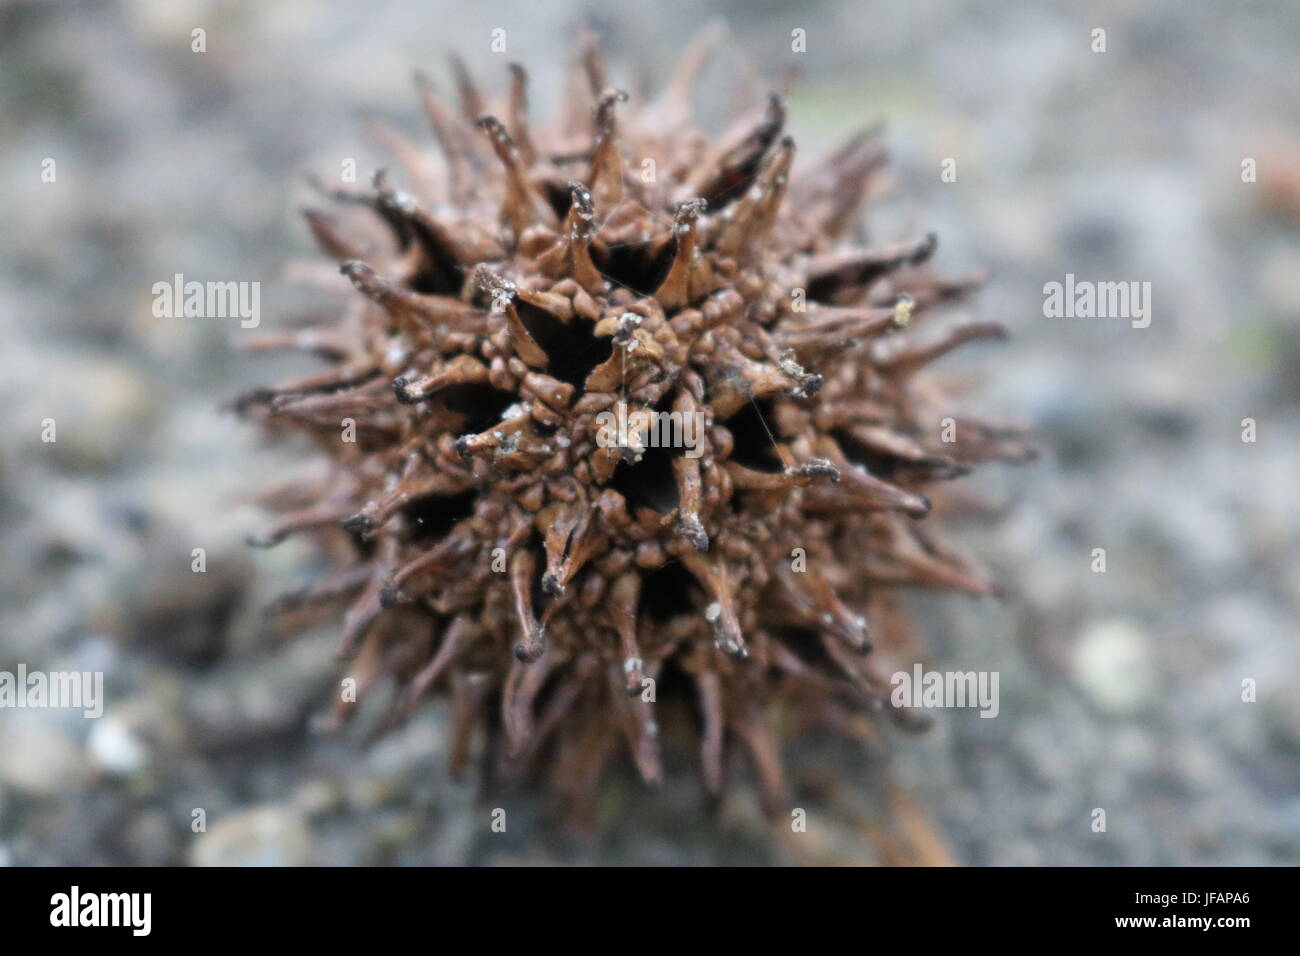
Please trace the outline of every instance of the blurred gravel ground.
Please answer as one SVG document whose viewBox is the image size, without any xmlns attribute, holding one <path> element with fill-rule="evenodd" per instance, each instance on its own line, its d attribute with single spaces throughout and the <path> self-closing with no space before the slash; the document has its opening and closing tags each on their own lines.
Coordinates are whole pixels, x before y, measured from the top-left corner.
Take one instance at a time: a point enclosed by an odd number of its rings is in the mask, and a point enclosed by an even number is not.
<svg viewBox="0 0 1300 956">
<path fill-rule="evenodd" d="M 818 738 L 789 749 L 808 834 L 770 830 L 742 786 L 710 816 L 685 753 L 658 795 L 616 776 L 605 789 L 594 833 L 557 828 L 541 801 L 511 796 L 508 834 L 492 834 L 471 785 L 446 778 L 442 710 L 431 706 L 399 733 L 363 750 L 357 733 L 321 734 L 320 717 L 336 685 L 331 627 L 280 648 L 271 643 L 258 610 L 275 592 L 311 576 L 311 552 L 293 545 L 251 554 L 242 539 L 260 523 L 245 494 L 293 460 L 219 410 L 238 390 L 291 374 L 288 361 L 241 356 L 234 322 L 153 319 L 151 285 L 173 275 L 263 282 L 264 329 L 331 305 L 283 278 L 286 266 L 311 250 L 295 210 L 307 195 L 301 176 L 355 156 L 362 173 L 388 160 L 361 135 L 360 111 L 375 108 L 413 132 L 420 129 L 409 72 L 457 49 L 484 79 L 504 73 L 486 46 L 492 27 L 507 28 L 510 56 L 531 66 L 539 108 L 552 99 L 581 4 L 131 2 L 0 3 L 0 181 L 5 187 L 0 269 L 0 668 L 105 671 L 109 706 L 99 722 L 49 711 L 0 710 L 0 863 L 729 863 L 890 862 L 944 857 L 975 864 L 1262 864 L 1300 861 L 1300 626 L 1300 458 L 1300 8 L 1291 0 L 1247 4 L 813 3 L 654 3 L 593 15 L 618 76 L 660 75 L 689 35 L 713 15 L 730 24 L 728 52 L 709 68 L 700 116 L 712 122 L 746 56 L 771 76 L 795 64 L 804 74 L 790 101 L 791 127 L 805 156 L 873 117 L 887 119 L 898 190 L 869 220 L 880 240 L 934 227 L 941 236 L 939 267 L 993 271 L 973 310 L 1008 323 L 1014 339 L 952 361 L 982 377 L 981 405 L 1036 426 L 1044 456 L 1037 465 L 976 476 L 995 516 L 953 529 L 962 545 L 997 569 L 1011 594 L 999 603 L 919 595 L 914 600 L 933 667 L 1000 671 L 1001 716 L 948 712 L 923 736 L 886 735 L 867 754 Z M 1153 283 L 1153 324 L 1042 318 L 1042 286 L 1065 275 Z M 789 53 L 792 28 L 807 29 L 808 54 Z M 208 30 L 208 53 L 190 53 L 192 28 Z M 1259 183 L 1241 182 L 1242 157 L 1258 160 Z M 57 184 L 40 183 L 42 158 L 57 159 Z M 190 572 L 193 547 L 207 549 L 207 574 Z M 1107 29 L 1107 53 L 1090 52 L 1092 28 Z M 39 442 L 45 417 L 58 421 L 58 443 Z M 957 159 L 958 182 L 939 181 L 945 157 Z M 1257 420 L 1258 442 L 1239 440 L 1244 417 Z M 1107 549 L 1107 574 L 1089 570 L 1096 547 Z M 1107 832 L 1091 832 L 1092 808 L 1107 810 Z M 1244 678 L 1258 682 L 1258 702 L 1240 701 Z M 193 809 L 206 811 L 207 833 L 191 833 Z"/>
</svg>

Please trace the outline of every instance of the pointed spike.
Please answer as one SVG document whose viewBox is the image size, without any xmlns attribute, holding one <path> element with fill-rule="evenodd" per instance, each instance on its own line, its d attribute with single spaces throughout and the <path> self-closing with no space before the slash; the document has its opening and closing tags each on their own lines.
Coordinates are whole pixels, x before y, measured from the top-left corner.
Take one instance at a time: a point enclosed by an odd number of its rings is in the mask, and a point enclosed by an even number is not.
<svg viewBox="0 0 1300 956">
<path fill-rule="evenodd" d="M 762 160 L 783 129 L 786 115 L 784 104 L 778 95 L 771 94 L 764 116 L 753 129 L 732 145 L 723 147 L 714 157 L 702 164 L 699 170 L 687 183 L 692 194 L 707 199 L 711 208 L 720 208 L 746 194 L 761 166 Z"/>
<path fill-rule="evenodd" d="M 656 787 L 662 780 L 662 764 L 659 742 L 659 727 L 654 717 L 652 704 L 635 695 L 619 696 L 621 677 L 618 669 L 610 668 L 609 679 L 614 695 L 613 701 L 625 739 L 638 772 L 644 783 Z"/>
<path fill-rule="evenodd" d="M 599 96 L 602 90 L 607 88 L 607 71 L 603 55 L 601 51 L 599 35 L 592 31 L 585 23 L 581 29 L 579 45 L 581 64 L 588 81 L 590 92 L 593 97 Z"/>
<path fill-rule="evenodd" d="M 555 227 L 555 213 L 535 191 L 529 182 L 522 158 L 517 147 L 504 127 L 494 116 L 484 115 L 478 119 L 478 125 L 487 135 L 495 153 L 505 167 L 507 184 L 506 195 L 502 208 L 502 218 L 511 225 L 517 236 L 522 234 L 528 227 L 537 224 Z"/>
<path fill-rule="evenodd" d="M 562 234 L 557 237 L 553 246 L 538 258 L 537 267 L 543 274 L 556 279 L 572 278 L 587 292 L 593 295 L 602 295 L 608 286 L 591 258 L 590 245 L 594 230 L 595 211 L 590 190 L 581 182 L 571 181 L 569 187 L 572 198 Z"/>
<path fill-rule="evenodd" d="M 764 89 L 754 62 L 751 58 L 745 57 L 740 65 L 740 74 L 733 88 L 727 111 L 728 123 L 738 123 L 761 108 Z"/>
<path fill-rule="evenodd" d="M 566 80 L 563 98 L 563 117 L 562 128 L 576 135 L 589 128 L 591 120 L 590 104 L 605 87 L 605 66 L 599 52 L 598 38 L 585 21 L 579 24 L 575 55 L 566 74 Z"/>
<path fill-rule="evenodd" d="M 458 535 L 454 529 L 450 534 L 436 545 L 403 565 L 386 579 L 381 594 L 381 599 L 388 607 L 401 599 L 403 586 L 410 580 L 418 575 L 437 572 L 449 572 L 472 546 L 472 540 L 465 536 Z"/>
<path fill-rule="evenodd" d="M 595 141 L 588 181 L 601 198 L 602 207 L 607 213 L 623 201 L 623 162 L 620 154 L 616 128 L 615 105 L 628 100 L 628 95 L 624 90 L 606 90 L 600 97 L 595 110 Z"/>
<path fill-rule="evenodd" d="M 381 577 L 375 574 L 361 594 L 345 614 L 342 642 L 335 656 L 340 660 L 349 660 L 353 658 L 377 621 L 386 612 L 380 600 Z"/>
<path fill-rule="evenodd" d="M 371 193 L 356 187 L 330 187 L 317 173 L 309 172 L 304 177 L 307 185 L 322 196 L 337 202 L 352 205 L 375 206 L 375 196 Z"/>
<path fill-rule="evenodd" d="M 492 296 L 492 312 L 505 314 L 513 348 L 521 360 L 531 368 L 542 369 L 549 367 L 550 359 L 525 326 L 515 304 L 517 289 L 514 283 L 481 264 L 475 270 L 475 281 Z"/>
<path fill-rule="evenodd" d="M 463 59 L 457 53 L 450 53 L 448 57 L 457 88 L 462 114 L 471 123 L 477 122 L 486 111 L 485 102 Z"/>
<path fill-rule="evenodd" d="M 676 250 L 673 262 L 668 274 L 653 296 L 666 312 L 681 308 L 687 305 L 698 295 L 708 290 L 693 287 L 693 275 L 697 267 L 697 221 L 707 208 L 708 202 L 703 199 L 694 199 L 680 203 L 675 213 L 672 228 L 676 243 Z"/>
<path fill-rule="evenodd" d="M 887 161 L 887 152 L 879 138 L 884 125 L 879 122 L 858 131 L 836 150 L 799 176 L 793 187 L 797 206 L 810 231 L 810 247 L 820 249 L 829 246 L 854 220 L 855 215 L 866 195 L 871 178 Z"/>
<path fill-rule="evenodd" d="M 912 534 L 901 531 L 895 533 L 894 564 L 868 567 L 867 579 L 884 582 L 959 591 L 980 597 L 997 596 L 1002 592 L 994 581 L 977 569 L 961 566 L 936 554 L 931 553 L 917 543 Z"/>
<path fill-rule="evenodd" d="M 869 133 L 855 148 L 840 155 L 831 168 L 834 191 L 825 207 L 826 211 L 820 220 L 820 231 L 830 239 L 835 239 L 843 235 L 854 221 L 867 194 L 867 187 L 873 175 L 884 166 L 888 156 L 887 149 Z"/>
<path fill-rule="evenodd" d="M 779 472 L 760 472 L 731 461 L 726 462 L 725 466 L 736 488 L 745 490 L 768 491 L 784 491 L 821 482 L 839 482 L 841 472 L 827 459 L 813 458 L 797 466 L 788 466 Z"/>
<path fill-rule="evenodd" d="M 444 473 L 436 473 L 432 478 L 419 470 L 404 475 L 394 487 L 380 498 L 370 501 L 365 508 L 340 523 L 344 529 L 363 536 L 371 534 L 386 523 L 404 507 L 413 501 L 421 499 L 446 498 L 466 492 L 472 487 L 461 480 Z"/>
<path fill-rule="evenodd" d="M 970 474 L 970 467 L 945 454 L 940 455 L 934 454 L 910 436 L 897 432 L 886 426 L 861 423 L 844 427 L 845 434 L 853 441 L 859 443 L 871 452 L 897 460 L 901 466 L 932 481 L 952 480 Z"/>
<path fill-rule="evenodd" d="M 432 658 L 413 678 L 406 692 L 402 710 L 405 717 L 411 716 L 420 702 L 440 677 L 456 660 L 477 635 L 477 629 L 467 617 L 455 617 L 444 633 L 437 651 Z"/>
<path fill-rule="evenodd" d="M 532 420 L 531 415 L 525 410 L 515 416 L 489 427 L 483 431 L 476 434 L 465 434 L 456 439 L 455 448 L 460 457 L 466 461 L 476 457 L 491 461 L 498 460 L 529 449 L 521 448 L 526 429 L 530 427 Z"/>
<path fill-rule="evenodd" d="M 449 764 L 452 776 L 458 778 L 463 774 L 470 754 L 473 732 L 481 724 L 484 703 L 492 684 L 487 674 L 458 667 L 454 667 L 451 673 L 451 711 L 452 729 Z"/>
<path fill-rule="evenodd" d="M 425 296 L 412 292 L 381 277 L 366 263 L 353 260 L 342 264 L 339 271 L 349 278 L 353 285 L 397 320 L 406 323 L 414 336 L 422 338 L 438 325 L 450 325 L 464 329 L 474 329 L 481 325 L 482 312 L 457 299 L 438 296 Z"/>
<path fill-rule="evenodd" d="M 405 251 L 412 243 L 413 233 L 402 206 L 411 198 L 405 194 L 399 195 L 389 181 L 387 170 L 382 167 L 375 171 L 372 182 L 375 193 L 370 204 L 389 227 L 400 250 Z"/>
<path fill-rule="evenodd" d="M 518 298 L 527 304 L 550 314 L 554 316 L 562 322 L 566 323 L 575 315 L 572 300 L 565 296 L 549 291 L 539 291 L 530 289 L 526 287 L 516 287 L 515 292 Z"/>
<path fill-rule="evenodd" d="M 537 161 L 537 152 L 531 138 L 527 116 L 528 112 L 528 100 L 527 95 L 528 75 L 524 67 L 518 63 L 510 63 L 509 68 L 511 75 L 511 81 L 508 111 L 511 135 L 517 145 L 525 165 L 530 167 Z"/>
<path fill-rule="evenodd" d="M 292 535 L 304 531 L 312 530 L 337 523 L 351 513 L 351 508 L 332 503 L 326 503 L 298 510 L 282 516 L 262 535 L 250 536 L 245 540 L 249 546 L 263 549 L 273 547 Z"/>
<path fill-rule="evenodd" d="M 599 531 L 594 520 L 594 511 L 588 511 L 583 516 L 577 529 L 563 568 L 562 581 L 566 584 L 574 578 L 578 571 L 599 554 L 603 548 L 608 547 L 608 538 Z"/>
<path fill-rule="evenodd" d="M 638 610 L 641 582 L 640 574 L 633 571 L 621 575 L 610 588 L 608 594 L 608 613 L 613 619 L 616 630 L 619 636 L 626 693 L 633 696 L 641 694 L 644 677 L 644 663 L 637 639 Z"/>
<path fill-rule="evenodd" d="M 424 207 L 407 196 L 401 196 L 396 204 L 398 212 L 407 218 L 415 240 L 425 255 L 426 262 L 443 273 L 443 281 L 459 289 L 465 268 L 486 261 L 495 261 L 504 258 L 505 250 L 495 239 L 484 230 L 472 228 L 465 224 L 450 224 L 437 219 Z"/>
<path fill-rule="evenodd" d="M 725 564 L 719 562 L 712 566 L 700 555 L 687 553 L 681 557 L 686 567 L 699 582 L 711 599 L 704 611 L 704 617 L 713 630 L 715 646 L 725 654 L 736 659 L 742 659 L 748 656 L 748 649 L 736 615 L 729 576 Z"/>
<path fill-rule="evenodd" d="M 557 598 L 565 595 L 568 584 L 588 561 L 596 554 L 606 541 L 592 522 L 593 512 L 588 504 L 581 502 L 565 503 L 544 519 L 539 513 L 538 526 L 542 529 L 547 542 L 547 574 L 543 579 L 543 589 Z M 560 559 L 553 564 L 551 560 L 553 547 Z M 562 537 L 565 543 L 562 548 L 558 543 Z M 555 544 L 551 543 L 553 527 Z"/>
<path fill-rule="evenodd" d="M 469 167 L 470 147 L 464 137 L 459 135 L 450 112 L 437 94 L 432 81 L 424 72 L 416 71 L 415 76 L 425 114 L 442 153 L 448 169 L 448 194 L 452 203 L 462 203 L 472 195 L 472 179 Z"/>
<path fill-rule="evenodd" d="M 692 673 L 696 685 L 703 727 L 700 738 L 700 752 L 702 772 L 707 789 L 715 796 L 721 793 L 723 781 L 723 755 L 724 723 L 721 685 L 717 674 L 711 670 L 701 669 Z"/>
<path fill-rule="evenodd" d="M 533 731 L 520 753 L 516 757 L 521 765 L 527 766 L 538 749 L 550 736 L 581 697 L 590 679 L 590 672 L 595 670 L 595 663 L 589 655 L 580 658 L 572 668 L 572 677 L 559 685 L 546 701 L 540 718 L 536 720 Z"/>
<path fill-rule="evenodd" d="M 359 388 L 345 389 L 337 392 L 300 394 L 281 394 L 272 399 L 268 405 L 268 413 L 274 416 L 289 416 L 306 420 L 320 417 L 326 413 L 344 416 L 366 416 L 382 410 L 388 405 L 387 396 L 376 391 L 373 383 Z"/>
<path fill-rule="evenodd" d="M 959 300 L 982 287 L 988 280 L 988 270 L 980 270 L 963 275 L 951 277 L 938 276 L 932 273 L 924 273 L 909 277 L 909 295 L 914 301 L 914 307 L 918 309 L 939 303 Z M 883 302 L 875 304 L 887 304 Z"/>
<path fill-rule="evenodd" d="M 471 384 L 483 384 L 489 381 L 489 370 L 481 361 L 469 355 L 460 354 L 431 374 L 412 379 L 402 376 L 393 380 L 391 385 L 400 403 L 413 404 L 424 401 L 441 389 L 456 385 Z"/>
<path fill-rule="evenodd" d="M 740 719 L 730 722 L 749 752 L 756 772 L 759 778 L 760 792 L 765 813 L 773 818 L 782 812 L 785 786 L 778 745 L 773 729 L 755 705 Z"/>
<path fill-rule="evenodd" d="M 709 548 L 709 538 L 700 518 L 702 503 L 702 487 L 698 457 L 689 457 L 685 455 L 673 459 L 672 466 L 678 493 L 678 516 L 676 522 L 676 531 L 689 541 L 698 553 L 706 553 Z M 693 411 L 682 411 L 683 416 Z M 689 407 L 693 410 L 693 400 Z"/>
<path fill-rule="evenodd" d="M 308 327 L 287 332 L 254 334 L 240 341 L 241 348 L 255 352 L 279 350 L 293 350 L 313 353 L 319 357 L 337 363 L 347 361 L 357 351 L 355 342 L 337 328 Z M 283 393 L 289 393 L 299 390 L 297 386 L 287 386 L 279 389 L 258 389 L 255 394 L 263 396 L 256 401 L 262 401 L 266 396 Z M 361 374 L 355 369 L 349 369 L 345 374 Z"/>
<path fill-rule="evenodd" d="M 565 580 L 563 576 L 563 567 L 571 539 L 580 521 L 579 507 L 565 502 L 554 502 L 538 513 L 536 523 L 543 536 L 543 542 L 546 555 L 546 569 L 542 579 L 542 590 L 555 598 L 565 593 Z"/>
<path fill-rule="evenodd" d="M 981 339 L 1004 339 L 1007 334 L 1005 327 L 995 322 L 970 322 L 950 326 L 941 334 L 926 341 L 911 341 L 899 335 L 876 343 L 872 353 L 872 361 L 885 373 L 895 377 L 910 375 L 963 343 Z"/>
<path fill-rule="evenodd" d="M 1016 428 L 996 428 L 981 422 L 962 419 L 957 424 L 954 454 L 963 462 L 1000 461 L 1018 464 L 1035 460 L 1038 456 L 1038 450 L 1027 443 L 1025 432 Z"/>
<path fill-rule="evenodd" d="M 712 50 L 722 39 L 725 33 L 725 26 L 719 21 L 715 21 L 696 33 L 681 54 L 672 77 L 650 109 L 654 122 L 669 131 L 689 121 L 691 92 Z"/>
<path fill-rule="evenodd" d="M 426 265 L 441 272 L 443 281 L 459 290 L 464 267 L 486 260 L 497 260 L 504 257 L 504 249 L 485 229 L 473 227 L 466 223 L 452 224 L 441 221 L 409 194 L 392 189 L 380 171 L 376 176 L 377 201 L 380 213 L 403 238 L 404 247 L 414 241 L 424 254 Z"/>
<path fill-rule="evenodd" d="M 720 235 L 714 244 L 714 248 L 723 254 L 737 256 L 743 264 L 751 263 L 776 221 L 779 208 L 786 191 L 794 155 L 794 141 L 787 135 L 769 158 L 756 179 L 754 185 L 729 211 L 728 219 Z"/>
<path fill-rule="evenodd" d="M 416 184 L 417 192 L 428 197 L 432 195 L 423 153 L 406 134 L 376 114 L 372 114 L 365 117 L 364 124 L 367 134 L 394 157 L 410 182 Z"/>
<path fill-rule="evenodd" d="M 355 565 L 334 573 L 322 580 L 304 588 L 280 594 L 264 608 L 266 616 L 274 616 L 332 602 L 351 595 L 369 581 L 375 570 L 374 565 L 369 562 Z"/>
<path fill-rule="evenodd" d="M 792 350 L 806 362 L 822 361 L 834 353 L 857 346 L 878 336 L 897 325 L 893 309 L 842 309 L 827 307 L 810 311 L 808 321 L 783 323 L 773 336 L 776 345 L 783 349 Z M 843 315 L 823 317 L 822 313 L 843 313 Z"/>
<path fill-rule="evenodd" d="M 501 698 L 501 713 L 509 755 L 517 757 L 524 751 L 534 734 L 534 704 L 548 677 L 555 667 L 555 654 L 544 652 L 534 664 L 516 659 L 507 675 Z"/>
<path fill-rule="evenodd" d="M 527 663 L 535 662 L 545 650 L 544 633 L 534 614 L 531 594 L 537 562 L 530 551 L 520 549 L 513 557 L 510 564 L 511 586 L 513 590 L 516 616 L 522 633 L 520 641 L 515 645 L 514 652 L 518 660 Z"/>
<path fill-rule="evenodd" d="M 929 513 L 931 506 L 930 501 L 924 496 L 904 489 L 872 476 L 864 465 L 850 461 L 836 441 L 829 436 L 824 436 L 817 441 L 818 450 L 839 470 L 841 477 L 839 487 L 845 495 L 872 510 L 899 510 L 912 517 L 922 517 Z"/>
<path fill-rule="evenodd" d="M 679 516 L 676 526 L 676 531 L 688 540 L 698 553 L 706 553 L 709 549 L 709 537 L 697 512 L 693 511 L 683 511 Z"/>
<path fill-rule="evenodd" d="M 238 396 L 231 405 L 234 410 L 242 413 L 255 406 L 264 406 L 273 409 L 281 407 L 287 402 L 318 393 L 344 391 L 365 385 L 379 373 L 373 366 L 357 367 L 343 366 L 298 380 L 276 388 L 259 388 Z M 296 346 L 307 351 L 320 351 L 321 342 L 298 341 Z M 291 337 L 296 338 L 303 336 L 303 332 L 297 332 Z"/>
<path fill-rule="evenodd" d="M 899 243 L 881 248 L 820 255 L 810 260 L 807 267 L 808 279 L 808 298 L 824 302 L 834 301 L 834 296 L 842 290 L 866 287 L 880 277 L 903 267 L 922 264 L 932 256 L 937 246 L 937 235 L 930 233 L 916 242 Z"/>
<path fill-rule="evenodd" d="M 851 650 L 859 654 L 866 654 L 871 650 L 868 621 L 864 615 L 856 614 L 842 603 L 825 577 L 813 568 L 804 574 L 796 577 L 805 579 L 801 582 L 804 591 L 819 609 L 818 620 L 820 626 L 836 636 Z M 796 576 L 787 571 L 785 576 L 788 581 Z"/>
<path fill-rule="evenodd" d="M 339 232 L 336 220 L 319 211 L 312 209 L 303 209 L 302 213 L 316 242 L 325 253 L 336 260 L 353 260 L 362 258 L 362 251 Z"/>
<path fill-rule="evenodd" d="M 714 364 L 706 372 L 711 393 L 711 406 L 715 420 L 725 421 L 754 399 L 770 396 L 782 396 L 801 397 L 820 384 L 820 375 L 811 380 L 793 375 L 794 367 L 788 371 L 780 366 L 753 360 L 736 350 L 718 348 L 714 354 Z"/>
</svg>

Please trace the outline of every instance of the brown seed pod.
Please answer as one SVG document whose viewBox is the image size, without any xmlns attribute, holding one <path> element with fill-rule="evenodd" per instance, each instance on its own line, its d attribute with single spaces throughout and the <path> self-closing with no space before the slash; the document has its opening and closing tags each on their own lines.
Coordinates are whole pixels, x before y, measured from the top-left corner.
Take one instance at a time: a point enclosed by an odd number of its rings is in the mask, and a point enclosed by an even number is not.
<svg viewBox="0 0 1300 956">
<path fill-rule="evenodd" d="M 924 267 L 937 247 L 934 236 L 868 250 L 844 242 L 885 154 L 872 130 L 799 172 L 778 96 L 714 144 L 689 126 L 686 96 L 704 53 L 692 47 L 661 99 L 641 108 L 607 84 L 596 45 L 586 42 L 558 129 L 529 127 L 523 69 L 512 66 L 508 101 L 495 113 L 459 64 L 459 116 L 422 75 L 419 90 L 445 161 L 441 178 L 429 177 L 418 149 L 390 130 L 381 131 L 417 191 L 401 192 L 380 172 L 369 189 L 330 191 L 333 200 L 368 211 L 388 235 L 379 248 L 352 239 L 325 212 L 307 212 L 309 228 L 359 292 L 340 323 L 262 342 L 313 350 L 333 363 L 330 371 L 241 400 L 245 414 L 313 436 L 333 462 L 324 482 L 297 479 L 278 500 L 295 504 L 259 542 L 270 545 L 298 531 L 318 536 L 337 567 L 329 579 L 278 604 L 295 618 L 348 601 L 341 652 L 363 689 L 386 677 L 402 688 L 397 720 L 435 692 L 451 696 L 453 765 L 460 767 L 485 729 L 485 755 L 500 770 L 539 769 L 571 799 L 590 797 L 609 759 L 622 749 L 648 783 L 661 778 L 659 726 L 671 715 L 696 728 L 705 783 L 718 791 L 732 747 L 749 753 L 768 809 L 778 808 L 784 784 L 771 711 L 784 701 L 801 721 L 861 727 L 853 709 L 890 710 L 890 660 L 909 654 L 908 629 L 895 594 L 909 585 L 992 594 L 992 581 L 936 539 L 930 486 L 963 475 L 974 462 L 1024 457 L 1017 435 L 961 415 L 922 367 L 964 341 L 1001 335 L 992 322 L 927 330 L 934 312 L 975 284 L 936 277 Z"/>
</svg>

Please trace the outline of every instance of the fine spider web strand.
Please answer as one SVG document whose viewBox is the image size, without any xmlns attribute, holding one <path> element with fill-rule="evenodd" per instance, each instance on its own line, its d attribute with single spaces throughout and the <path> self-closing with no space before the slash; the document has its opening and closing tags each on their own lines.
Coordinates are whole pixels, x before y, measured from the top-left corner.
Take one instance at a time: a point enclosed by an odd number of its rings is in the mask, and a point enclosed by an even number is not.
<svg viewBox="0 0 1300 956">
<path fill-rule="evenodd" d="M 761 410 L 751 394 L 749 401 L 772 444 L 773 449 L 777 457 L 785 468 L 791 468 L 792 464 L 786 460 L 781 448 L 775 439 L 774 435 L 767 422 Z"/>
<path fill-rule="evenodd" d="M 604 272 L 597 268 L 596 270 L 599 275 L 611 283 L 632 292 L 641 298 L 645 299 L 649 299 L 653 298 L 653 293 L 644 292 L 623 282 Z M 620 246 L 631 245 L 633 243 L 625 243 Z"/>
<path fill-rule="evenodd" d="M 748 399 L 772 445 L 774 452 L 785 468 L 793 468 L 793 463 L 786 460 L 779 445 L 760 408 L 751 393 Z M 748 321 L 756 302 L 751 302 L 746 308 L 744 320 Z"/>
</svg>

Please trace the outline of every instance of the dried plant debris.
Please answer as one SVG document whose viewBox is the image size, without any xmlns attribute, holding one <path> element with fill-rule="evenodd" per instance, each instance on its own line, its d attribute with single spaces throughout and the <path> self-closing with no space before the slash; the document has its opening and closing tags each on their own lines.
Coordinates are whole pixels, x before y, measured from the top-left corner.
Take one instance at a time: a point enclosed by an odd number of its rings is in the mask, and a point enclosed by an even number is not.
<svg viewBox="0 0 1300 956">
<path fill-rule="evenodd" d="M 734 751 L 747 754 L 769 810 L 782 806 L 780 735 L 819 723 L 868 735 L 871 712 L 891 712 L 888 673 L 913 652 L 897 590 L 921 586 L 990 595 L 995 584 L 936 537 L 935 489 L 980 462 L 1026 457 L 1018 434 L 969 417 L 923 368 L 961 343 L 1003 334 L 994 322 L 930 329 L 933 314 L 978 284 L 929 272 L 936 237 L 859 249 L 845 239 L 886 157 L 875 130 L 797 171 L 782 100 L 774 95 L 715 143 L 690 126 L 687 99 L 711 38 L 688 49 L 662 96 L 643 106 L 609 85 L 596 43 L 583 40 L 568 99 L 553 130 L 530 124 L 524 69 L 512 65 L 506 101 L 495 105 L 456 62 L 457 108 L 422 74 L 416 81 L 444 163 L 435 177 L 420 149 L 390 127 L 374 128 L 402 165 L 409 192 L 379 172 L 370 188 L 320 189 L 343 213 L 368 214 L 385 235 L 357 239 L 334 214 L 308 209 L 308 227 L 358 291 L 338 322 L 260 339 L 257 346 L 305 349 L 330 361 L 329 371 L 240 399 L 243 414 L 314 438 L 331 467 L 293 478 L 269 498 L 284 512 L 257 542 L 269 546 L 294 533 L 313 535 L 335 566 L 330 577 L 277 603 L 288 627 L 345 606 L 341 653 L 363 694 L 378 681 L 393 680 L 402 698 L 394 723 L 434 694 L 450 696 L 453 770 L 479 752 L 493 773 L 544 779 L 572 801 L 589 799 L 612 758 L 624 752 L 647 783 L 662 778 L 660 727 L 696 736 L 705 784 L 720 791 Z"/>
</svg>

